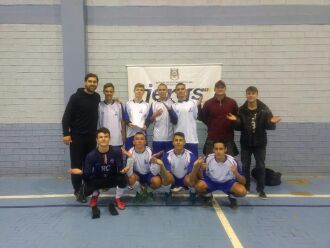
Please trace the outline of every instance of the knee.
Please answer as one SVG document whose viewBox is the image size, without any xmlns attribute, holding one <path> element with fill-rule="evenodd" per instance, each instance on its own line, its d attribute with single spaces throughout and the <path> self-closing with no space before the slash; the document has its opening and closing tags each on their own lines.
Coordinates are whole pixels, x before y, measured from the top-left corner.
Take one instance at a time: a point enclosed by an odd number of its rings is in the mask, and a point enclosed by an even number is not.
<svg viewBox="0 0 330 248">
<path fill-rule="evenodd" d="M 207 186 L 205 182 L 201 180 L 199 180 L 195 185 L 195 187 L 196 191 L 200 193 L 204 193 L 207 192 L 208 187 Z"/>
<path fill-rule="evenodd" d="M 151 179 L 150 183 L 150 187 L 153 189 L 156 189 L 160 187 L 162 184 L 161 178 L 159 176 L 155 176 Z"/>
<path fill-rule="evenodd" d="M 128 179 L 128 184 L 132 186 L 133 184 L 134 186 L 135 182 L 139 180 L 138 176 L 134 174 L 132 174 Z"/>
<path fill-rule="evenodd" d="M 238 185 L 235 190 L 234 194 L 236 194 L 234 195 L 238 197 L 242 197 L 246 196 L 247 192 L 246 188 L 242 185 Z"/>
</svg>

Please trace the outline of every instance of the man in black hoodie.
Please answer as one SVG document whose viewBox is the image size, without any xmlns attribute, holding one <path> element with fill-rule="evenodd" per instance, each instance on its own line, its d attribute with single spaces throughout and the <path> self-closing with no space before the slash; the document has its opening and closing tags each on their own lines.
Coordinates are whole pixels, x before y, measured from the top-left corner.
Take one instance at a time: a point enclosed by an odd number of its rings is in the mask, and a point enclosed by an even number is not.
<svg viewBox="0 0 330 248">
<path fill-rule="evenodd" d="M 243 170 L 246 180 L 246 189 L 250 191 L 250 175 L 251 155 L 253 154 L 256 161 L 257 175 L 257 187 L 256 189 L 261 199 L 266 199 L 267 197 L 264 191 L 265 179 L 265 162 L 267 139 L 267 135 L 266 130 L 275 130 L 276 124 L 280 122 L 281 118 L 277 116 L 273 116 L 271 110 L 262 102 L 258 98 L 258 88 L 251 86 L 246 89 L 246 96 L 247 100 L 239 109 L 237 117 L 231 113 L 226 117 L 230 120 L 235 122 L 235 129 L 241 131 L 240 143 L 241 145 L 241 159 L 243 166 Z"/>
<path fill-rule="evenodd" d="M 95 136 L 97 128 L 98 114 L 98 105 L 100 101 L 100 95 L 95 92 L 98 85 L 98 77 L 94 74 L 90 73 L 85 76 L 85 88 L 80 88 L 71 96 L 67 105 L 62 119 L 63 139 L 64 144 L 70 145 L 70 150 L 71 168 L 77 168 L 82 169 L 86 156 L 90 151 L 96 147 L 96 141 Z M 82 175 L 71 175 L 71 179 L 74 190 L 74 193 L 78 201 L 87 202 L 78 193 L 82 183 Z"/>
</svg>

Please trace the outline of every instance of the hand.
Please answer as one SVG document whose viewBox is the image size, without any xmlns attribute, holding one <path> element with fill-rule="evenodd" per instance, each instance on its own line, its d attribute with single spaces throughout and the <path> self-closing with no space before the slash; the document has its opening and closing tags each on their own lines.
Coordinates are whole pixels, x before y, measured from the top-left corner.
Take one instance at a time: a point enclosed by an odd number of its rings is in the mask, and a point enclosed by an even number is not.
<svg viewBox="0 0 330 248">
<path fill-rule="evenodd" d="M 204 162 L 203 162 L 201 166 L 202 169 L 204 170 L 208 168 L 208 164 Z"/>
<path fill-rule="evenodd" d="M 198 158 L 195 162 L 194 164 L 197 165 L 201 166 L 204 162 L 204 158 L 205 157 L 202 156 L 198 157 Z"/>
<path fill-rule="evenodd" d="M 162 109 L 158 109 L 153 115 L 152 118 L 155 119 L 163 113 L 163 110 Z"/>
<path fill-rule="evenodd" d="M 282 119 L 278 116 L 273 116 L 270 121 L 271 121 L 272 124 L 276 124 L 280 122 L 281 120 Z"/>
<path fill-rule="evenodd" d="M 132 157 L 132 153 L 131 153 L 128 151 L 123 147 L 121 147 L 121 149 L 122 153 L 128 157 L 128 158 Z"/>
<path fill-rule="evenodd" d="M 161 156 L 164 152 L 165 151 L 161 151 L 159 152 L 152 155 L 152 156 L 157 158 Z"/>
<path fill-rule="evenodd" d="M 150 163 L 152 163 L 160 165 L 162 164 L 162 161 L 155 156 L 153 156 L 155 155 L 151 156 L 150 161 Z"/>
<path fill-rule="evenodd" d="M 133 129 L 137 126 L 131 123 L 129 123 L 128 126 Z"/>
<path fill-rule="evenodd" d="M 66 136 L 64 136 L 63 139 L 63 143 L 67 145 L 68 145 L 73 142 L 72 141 L 72 140 L 70 135 Z"/>
<path fill-rule="evenodd" d="M 83 174 L 82 170 L 81 170 L 77 168 L 75 168 L 67 170 L 67 173 L 75 175 L 82 175 Z"/>
<path fill-rule="evenodd" d="M 226 116 L 228 120 L 232 121 L 236 121 L 237 119 L 238 118 L 234 115 L 230 113 Z"/>
<path fill-rule="evenodd" d="M 129 165 L 125 167 L 120 171 L 121 174 L 125 174 L 130 170 L 131 166 Z"/>
<path fill-rule="evenodd" d="M 203 96 L 202 94 L 198 100 L 197 105 L 201 105 L 202 104 Z"/>
</svg>

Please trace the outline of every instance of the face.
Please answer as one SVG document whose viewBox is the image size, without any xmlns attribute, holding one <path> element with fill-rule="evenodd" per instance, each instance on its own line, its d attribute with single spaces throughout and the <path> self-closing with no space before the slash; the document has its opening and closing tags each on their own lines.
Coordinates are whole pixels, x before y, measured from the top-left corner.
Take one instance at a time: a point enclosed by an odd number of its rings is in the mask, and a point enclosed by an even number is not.
<svg viewBox="0 0 330 248">
<path fill-rule="evenodd" d="M 113 95 L 114 93 L 114 89 L 112 87 L 109 87 L 105 88 L 103 92 L 105 96 L 105 100 L 112 100 Z"/>
<path fill-rule="evenodd" d="M 98 133 L 97 138 L 96 140 L 99 147 L 104 147 L 109 146 L 110 136 L 108 133 L 106 133 L 100 132 L 102 133 Z"/>
<path fill-rule="evenodd" d="M 98 85 L 98 82 L 96 77 L 88 77 L 86 81 L 85 82 L 85 88 L 87 92 L 91 93 L 95 92 L 96 89 Z"/>
<path fill-rule="evenodd" d="M 145 147 L 146 143 L 146 141 L 145 136 L 141 134 L 136 134 L 138 135 L 135 135 L 133 140 L 133 144 L 135 147 L 135 148 L 139 149 L 143 149 Z"/>
<path fill-rule="evenodd" d="M 175 91 L 178 99 L 182 99 L 186 97 L 186 89 L 184 85 L 179 85 L 177 86 Z"/>
<path fill-rule="evenodd" d="M 255 92 L 250 91 L 246 92 L 246 98 L 249 103 L 253 103 L 256 102 L 256 101 L 258 97 L 258 93 L 256 92 Z"/>
<path fill-rule="evenodd" d="M 173 138 L 173 143 L 174 149 L 178 150 L 182 150 L 184 147 L 185 143 L 185 139 L 183 137 L 176 135 Z"/>
<path fill-rule="evenodd" d="M 142 87 L 136 87 L 134 91 L 135 97 L 138 98 L 142 98 L 144 93 L 144 88 Z"/>
<path fill-rule="evenodd" d="M 214 90 L 216 96 L 224 96 L 226 92 L 226 87 L 225 87 L 219 86 L 221 87 L 215 87 Z"/>
<path fill-rule="evenodd" d="M 161 99 L 167 99 L 167 95 L 168 91 L 167 92 L 167 87 L 163 85 L 162 85 L 158 86 L 158 87 L 157 91 L 160 98 Z"/>
<path fill-rule="evenodd" d="M 213 150 L 214 154 L 215 152 L 215 157 L 218 158 L 224 158 L 225 154 L 227 150 L 224 144 L 222 143 L 216 143 L 215 145 L 214 143 Z"/>
</svg>

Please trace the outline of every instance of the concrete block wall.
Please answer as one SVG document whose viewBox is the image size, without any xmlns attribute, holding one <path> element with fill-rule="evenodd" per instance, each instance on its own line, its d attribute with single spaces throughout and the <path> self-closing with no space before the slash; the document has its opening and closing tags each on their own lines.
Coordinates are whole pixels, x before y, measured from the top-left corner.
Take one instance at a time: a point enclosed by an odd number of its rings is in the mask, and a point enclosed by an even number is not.
<svg viewBox="0 0 330 248">
<path fill-rule="evenodd" d="M 330 136 L 329 132 L 330 122 L 329 98 L 330 92 L 330 21 L 329 16 L 330 2 L 325 0 L 303 1 L 288 0 L 276 1 L 263 0 L 235 1 L 171 1 L 167 0 L 151 1 L 128 0 L 120 1 L 86 0 L 86 20 L 86 34 L 80 32 L 81 37 L 86 36 L 86 49 L 81 49 L 81 54 L 86 53 L 86 62 L 76 63 L 63 53 L 64 47 L 76 46 L 84 48 L 85 43 L 77 44 L 63 37 L 71 31 L 62 27 L 70 26 L 79 16 L 72 16 L 73 21 L 59 17 L 66 6 L 63 1 L 49 0 L 42 3 L 31 0 L 6 0 L 0 7 L 0 74 L 2 78 L 0 85 L 1 92 L 0 131 L 0 174 L 27 174 L 31 173 L 62 174 L 68 165 L 67 147 L 62 144 L 61 121 L 66 99 L 73 93 L 67 89 L 79 87 L 84 82 L 68 80 L 64 75 L 64 65 L 79 64 L 80 68 L 72 71 L 71 76 L 85 69 L 98 74 L 100 78 L 99 93 L 106 82 L 113 82 L 116 87 L 116 95 L 124 101 L 128 100 L 126 64 L 170 64 L 223 63 L 223 79 L 228 83 L 228 95 L 236 99 L 240 106 L 244 101 L 244 89 L 252 84 L 259 88 L 261 98 L 274 112 L 283 118 L 276 131 L 270 131 L 267 158 L 267 165 L 281 171 L 317 173 L 330 172 Z M 199 123 L 199 132 L 201 147 L 205 138 L 206 128 Z M 27 13 L 35 13 L 37 18 L 32 19 L 20 11 L 24 7 Z M 51 13 L 48 18 L 40 14 L 41 10 Z M 11 17 L 5 14 L 8 9 L 17 16 Z M 240 138 L 237 132 L 236 141 Z"/>
</svg>

